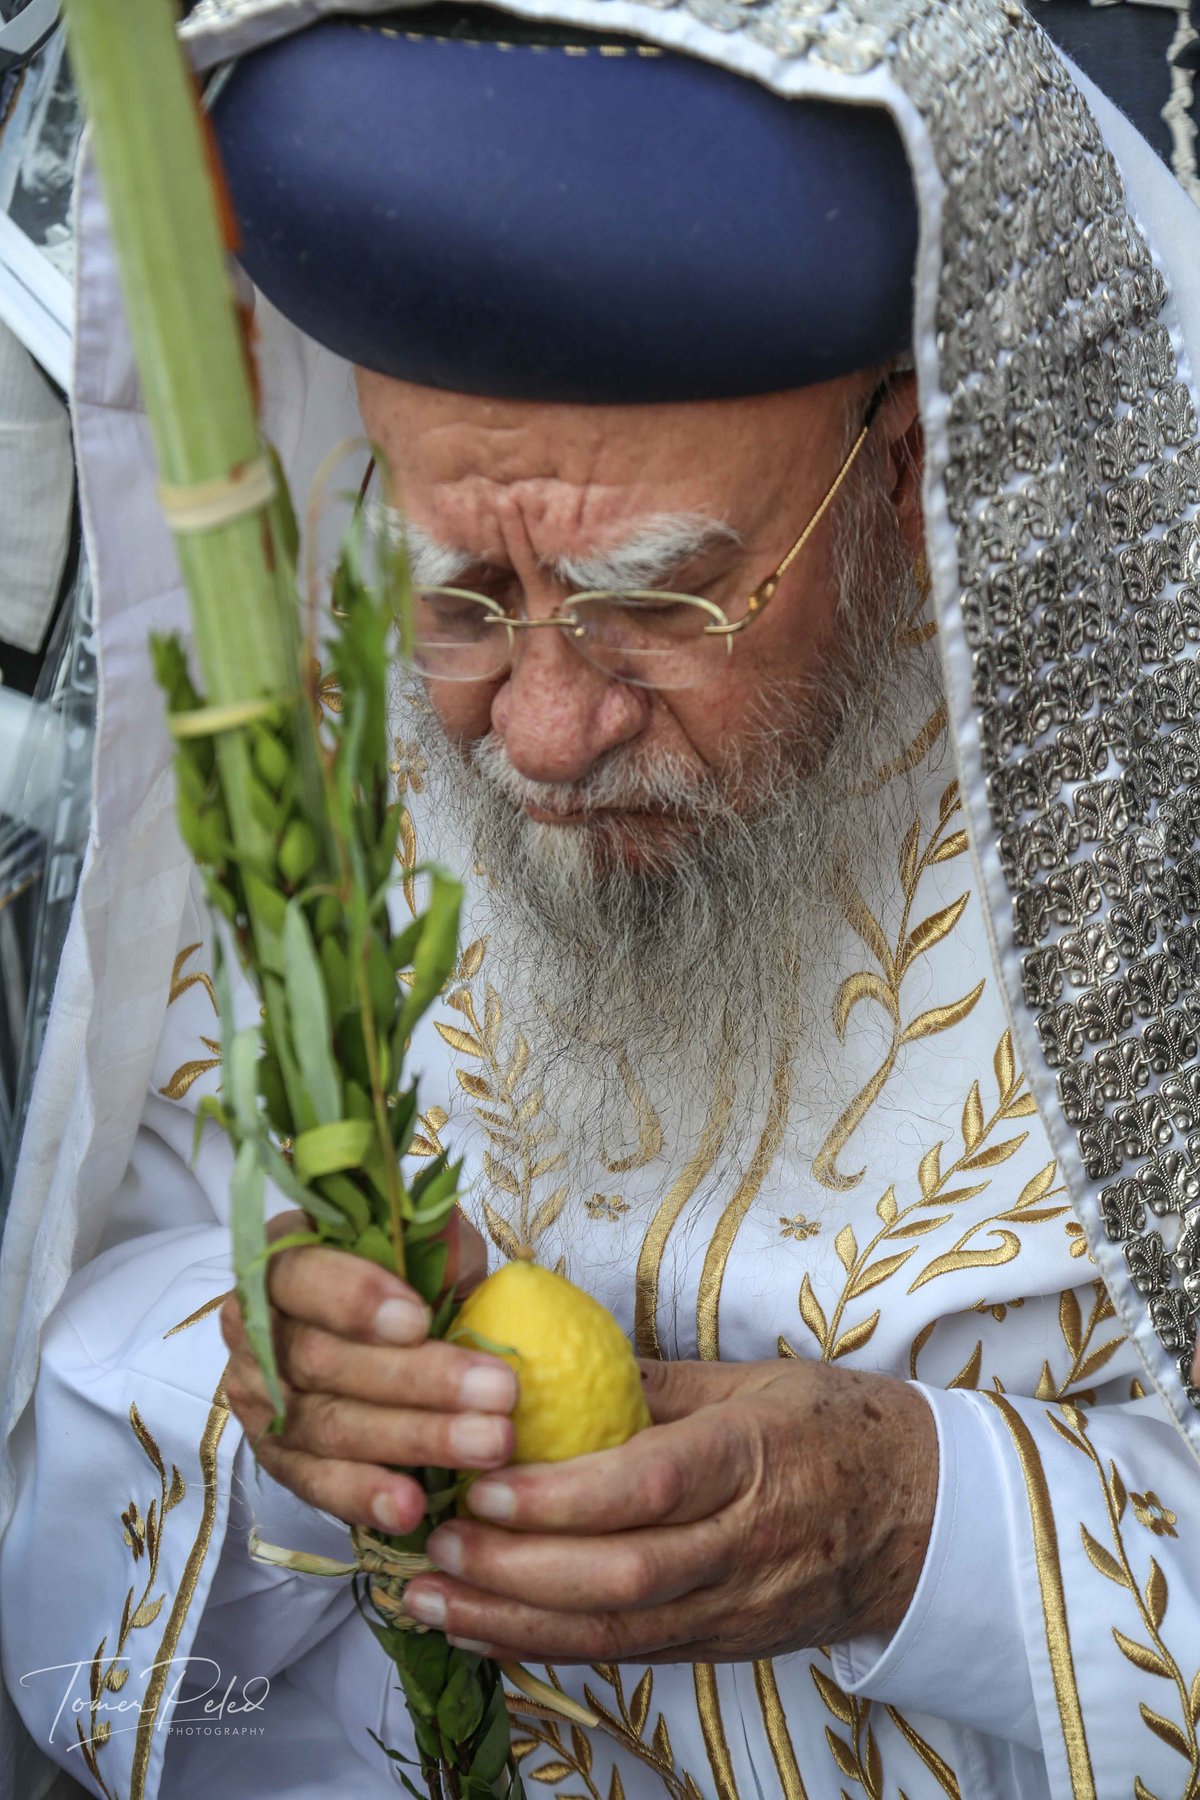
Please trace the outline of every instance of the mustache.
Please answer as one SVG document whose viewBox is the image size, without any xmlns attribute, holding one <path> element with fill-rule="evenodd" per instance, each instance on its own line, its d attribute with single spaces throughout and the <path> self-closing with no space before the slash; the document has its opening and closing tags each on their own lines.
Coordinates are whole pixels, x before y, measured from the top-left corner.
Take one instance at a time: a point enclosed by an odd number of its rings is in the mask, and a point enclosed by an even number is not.
<svg viewBox="0 0 1200 1800">
<path fill-rule="evenodd" d="M 518 809 L 531 806 L 564 816 L 646 812 L 684 818 L 703 819 L 724 808 L 722 786 L 714 776 L 671 751 L 658 751 L 651 756 L 642 750 L 618 748 L 596 763 L 580 781 L 550 782 L 527 778 L 513 766 L 503 741 L 494 731 L 473 745 L 469 762 L 490 794 Z"/>
</svg>

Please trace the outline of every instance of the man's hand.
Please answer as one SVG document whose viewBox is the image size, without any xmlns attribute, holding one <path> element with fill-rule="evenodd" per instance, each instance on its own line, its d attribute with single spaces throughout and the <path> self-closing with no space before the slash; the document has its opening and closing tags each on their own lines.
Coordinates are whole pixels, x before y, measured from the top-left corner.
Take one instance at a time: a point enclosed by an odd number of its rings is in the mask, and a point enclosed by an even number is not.
<svg viewBox="0 0 1200 1800">
<path fill-rule="evenodd" d="M 936 1500 L 938 1453 L 933 1417 L 921 1396 L 902 1382 L 800 1362 L 758 1364 L 645 1364 L 647 1395 L 655 1424 L 622 1447 L 559 1465 L 513 1468 L 474 1482 L 466 1503 L 480 1519 L 445 1523 L 431 1535 L 427 1551 L 445 1573 L 412 1581 L 404 1605 L 414 1616 L 443 1629 L 456 1641 L 507 1660 L 677 1662 L 758 1659 L 899 1625 L 913 1593 L 925 1554 Z"/>
<path fill-rule="evenodd" d="M 232 1354 L 224 1382 L 229 1401 L 266 1471 L 310 1504 L 346 1520 L 402 1533 L 415 1528 L 425 1509 L 421 1486 L 391 1466 L 494 1469 L 507 1461 L 513 1445 L 511 1413 L 517 1394 L 516 1377 L 501 1359 L 428 1339 L 429 1311 L 414 1291 L 378 1265 L 335 1249 L 304 1247 L 281 1251 L 269 1262 L 269 1287 L 279 1368 L 287 1400 L 285 1432 L 279 1437 L 263 1435 L 274 1410 L 250 1349 L 236 1295 L 229 1295 L 221 1310 L 221 1327 Z M 483 1240 L 465 1218 L 455 1212 L 448 1230 L 451 1254 L 447 1280 L 463 1295 L 479 1283 L 487 1269 Z M 308 1226 L 302 1212 L 287 1212 L 269 1222 L 270 1239 Z"/>
</svg>

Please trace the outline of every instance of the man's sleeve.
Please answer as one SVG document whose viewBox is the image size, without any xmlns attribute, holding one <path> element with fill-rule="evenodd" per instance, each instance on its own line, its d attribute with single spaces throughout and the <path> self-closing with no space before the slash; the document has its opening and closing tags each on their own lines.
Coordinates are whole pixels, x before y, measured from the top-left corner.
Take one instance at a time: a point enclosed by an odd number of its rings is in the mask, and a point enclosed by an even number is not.
<svg viewBox="0 0 1200 1800">
<path fill-rule="evenodd" d="M 220 1385 L 227 1359 L 216 1312 L 230 1284 L 228 1227 L 193 1223 L 140 1236 L 103 1253 L 76 1276 L 45 1330 L 36 1399 L 13 1444 L 19 1483 L 16 1511 L 0 1552 L 0 1591 L 5 1679 L 34 1741 L 93 1793 L 180 1796 L 221 1791 L 218 1771 L 263 1765 L 262 1796 L 328 1791 L 375 1796 L 395 1786 L 367 1729 L 402 1749 L 387 1661 L 354 1608 L 349 1584 L 261 1568 L 245 1552 L 250 1521 L 272 1542 L 349 1559 L 346 1527 L 304 1506 L 257 1470 Z M 158 1169 L 161 1141 L 135 1154 L 133 1179 Z"/>
<path fill-rule="evenodd" d="M 937 1421 L 941 1453 L 937 1513 L 922 1575 L 905 1619 L 891 1639 L 859 1638 L 835 1648 L 836 1676 L 850 1693 L 951 1719 L 966 1728 L 1042 1751 L 1053 1796 L 1134 1795 L 1140 1800 L 1184 1792 L 1200 1778 L 1200 1468 L 1156 1399 L 1147 1397 L 1103 1405 L 1053 1404 L 1008 1394 L 922 1388 Z"/>
</svg>

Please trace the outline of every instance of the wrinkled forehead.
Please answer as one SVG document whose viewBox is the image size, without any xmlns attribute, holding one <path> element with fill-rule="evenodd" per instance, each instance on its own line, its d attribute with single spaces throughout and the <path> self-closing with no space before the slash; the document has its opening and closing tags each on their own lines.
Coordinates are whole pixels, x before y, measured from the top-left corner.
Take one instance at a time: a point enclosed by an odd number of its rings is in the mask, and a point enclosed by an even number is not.
<svg viewBox="0 0 1200 1800">
<path fill-rule="evenodd" d="M 911 347 L 918 207 L 897 127 L 881 108 L 786 99 L 715 65 L 615 34 L 520 21 L 485 9 L 438 6 L 357 19 L 331 18 L 244 57 L 226 77 L 212 110 L 242 235 L 242 262 L 258 286 L 304 332 L 358 366 L 423 385 L 495 397 L 586 404 L 704 401 L 803 388 L 888 359 Z"/>
</svg>

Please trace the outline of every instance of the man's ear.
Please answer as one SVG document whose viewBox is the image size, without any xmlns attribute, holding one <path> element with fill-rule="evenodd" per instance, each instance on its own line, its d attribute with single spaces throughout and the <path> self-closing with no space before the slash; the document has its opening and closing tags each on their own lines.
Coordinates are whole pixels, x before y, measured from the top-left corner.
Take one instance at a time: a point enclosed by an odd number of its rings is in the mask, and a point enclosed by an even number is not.
<svg viewBox="0 0 1200 1800">
<path fill-rule="evenodd" d="M 914 561 L 924 555 L 925 543 L 922 495 L 924 453 L 924 438 L 919 406 L 916 373 L 910 371 L 893 376 L 888 385 L 888 393 L 881 410 L 880 429 L 886 459 L 885 477 L 899 532 Z"/>
</svg>

